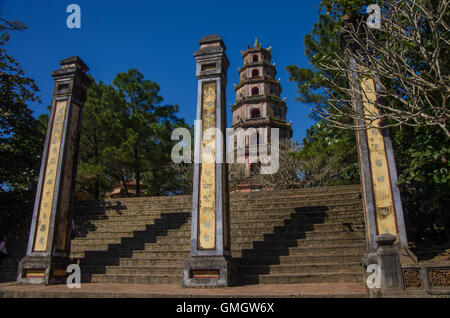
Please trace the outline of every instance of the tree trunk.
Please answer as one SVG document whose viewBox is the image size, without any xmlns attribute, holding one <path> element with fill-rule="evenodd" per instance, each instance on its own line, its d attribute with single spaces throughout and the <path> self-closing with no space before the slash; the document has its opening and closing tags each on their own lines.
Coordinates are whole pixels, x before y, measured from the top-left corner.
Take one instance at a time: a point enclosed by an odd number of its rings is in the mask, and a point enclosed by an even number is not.
<svg viewBox="0 0 450 318">
<path fill-rule="evenodd" d="M 138 171 L 136 171 L 136 196 L 139 197 L 140 195 L 140 172 Z"/>
<path fill-rule="evenodd" d="M 139 165 L 138 147 L 136 142 L 134 149 L 135 155 L 136 169 L 135 173 L 136 189 L 136 197 L 140 197 L 140 173 L 138 165 Z"/>
<path fill-rule="evenodd" d="M 124 188 L 125 196 L 128 197 L 129 197 L 129 194 L 126 180 L 124 179 L 123 174 L 121 174 L 121 178 L 123 187 Z"/>
</svg>

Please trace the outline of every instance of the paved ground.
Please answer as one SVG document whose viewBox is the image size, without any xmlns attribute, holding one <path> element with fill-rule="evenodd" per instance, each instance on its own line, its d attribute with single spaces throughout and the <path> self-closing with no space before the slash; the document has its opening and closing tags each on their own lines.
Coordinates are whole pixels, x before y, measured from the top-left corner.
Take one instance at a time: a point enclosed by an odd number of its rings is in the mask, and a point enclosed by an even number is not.
<svg viewBox="0 0 450 318">
<path fill-rule="evenodd" d="M 273 285 L 252 285 L 224 288 L 187 288 L 177 285 L 152 285 L 130 284 L 110 284 L 96 283 L 82 284 L 80 289 L 70 289 L 65 285 L 41 286 L 22 286 L 12 283 L 0 283 L 0 297 L 14 297 L 18 298 L 27 297 L 49 297 L 53 298 L 72 297 L 149 297 L 171 297 L 169 298 L 209 297 L 232 298 L 237 297 L 250 298 L 255 297 L 262 298 L 266 297 L 275 298 L 279 297 L 286 298 L 317 297 L 367 297 L 367 293 L 365 287 L 360 284 L 350 283 L 336 283 Z"/>
</svg>

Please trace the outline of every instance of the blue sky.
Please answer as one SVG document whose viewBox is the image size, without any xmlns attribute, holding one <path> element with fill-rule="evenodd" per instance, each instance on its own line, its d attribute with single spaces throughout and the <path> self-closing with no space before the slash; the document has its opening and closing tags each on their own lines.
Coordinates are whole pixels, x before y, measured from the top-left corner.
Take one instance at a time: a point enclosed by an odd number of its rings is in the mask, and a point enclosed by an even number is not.
<svg viewBox="0 0 450 318">
<path fill-rule="evenodd" d="M 234 84 L 239 82 L 237 68 L 243 65 L 240 50 L 245 50 L 248 44 L 252 45 L 256 36 L 264 47 L 272 46 L 273 57 L 283 89 L 282 97 L 286 97 L 288 109 L 287 120 L 292 120 L 295 140 L 302 141 L 307 130 L 313 123 L 308 117 L 310 106 L 295 102 L 296 92 L 296 83 L 288 81 L 289 75 L 285 66 L 293 64 L 308 68 L 308 61 L 304 54 L 303 37 L 310 32 L 319 15 L 319 1 L 233 1 L 205 1 L 71 0 L 0 0 L 0 14 L 2 18 L 18 20 L 28 25 L 29 30 L 11 33 L 11 39 L 6 48 L 18 60 L 28 76 L 35 80 L 40 90 L 39 95 L 43 103 L 30 105 L 36 116 L 47 111 L 46 107 L 51 101 L 52 79 L 50 73 L 59 67 L 59 61 L 69 56 L 78 55 L 85 61 L 95 79 L 110 83 L 117 73 L 136 68 L 147 78 L 160 84 L 164 104 L 179 104 L 180 114 L 190 125 L 194 122 L 197 86 L 193 53 L 199 47 L 198 40 L 207 34 L 219 34 L 225 42 L 230 65 L 228 72 L 227 97 L 228 121 L 230 126 L 231 113 L 229 104 L 235 102 Z M 68 29 L 66 25 L 66 7 L 73 2 L 81 7 L 81 29 Z"/>
</svg>

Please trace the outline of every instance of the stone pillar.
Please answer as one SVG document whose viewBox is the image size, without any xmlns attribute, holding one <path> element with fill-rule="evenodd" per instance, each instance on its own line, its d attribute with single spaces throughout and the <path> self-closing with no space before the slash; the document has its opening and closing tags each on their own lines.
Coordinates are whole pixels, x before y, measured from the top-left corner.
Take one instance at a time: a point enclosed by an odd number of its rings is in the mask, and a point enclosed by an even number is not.
<svg viewBox="0 0 450 318">
<path fill-rule="evenodd" d="M 77 56 L 65 59 L 60 62 L 61 68 L 53 72 L 54 84 L 51 112 L 46 135 L 31 225 L 26 256 L 20 261 L 18 269 L 18 283 L 25 284 L 50 284 L 65 281 L 66 273 L 66 268 L 70 261 L 70 239 L 72 219 L 72 208 L 74 200 L 74 189 L 75 183 L 82 108 L 87 96 L 87 90 L 91 83 L 86 74 L 89 67 Z"/>
<path fill-rule="evenodd" d="M 229 63 L 225 53 L 225 46 L 221 38 L 215 34 L 202 38 L 199 42 L 201 48 L 194 53 L 196 61 L 196 75 L 198 79 L 198 91 L 196 125 L 195 129 L 194 170 L 191 239 L 190 257 L 185 261 L 183 268 L 183 285 L 187 287 L 221 287 L 229 285 L 230 271 L 230 236 L 228 174 L 225 162 L 226 113 L 225 90 L 227 78 L 226 73 Z M 208 136 L 211 128 L 216 128 L 217 134 Z"/>
<path fill-rule="evenodd" d="M 377 236 L 376 240 L 379 246 L 377 253 L 378 264 L 380 267 L 380 278 L 381 292 L 383 296 L 389 296 L 389 294 L 396 294 L 403 293 L 404 288 L 403 283 L 402 267 L 401 266 L 398 248 L 394 243 L 397 239 L 394 235 L 388 234 L 384 234 Z"/>
<path fill-rule="evenodd" d="M 396 236 L 396 241 L 402 248 L 407 249 L 408 244 L 400 193 L 396 184 L 397 180 L 397 173 L 392 145 L 388 130 L 384 128 L 377 128 L 382 126 L 381 120 L 375 120 L 370 128 L 357 130 L 356 135 L 363 199 L 366 227 L 368 254 L 374 254 L 378 248 L 377 236 L 386 233 Z M 361 118 L 356 120 L 356 124 L 361 127 L 366 124 L 362 118 L 369 118 L 371 113 L 380 112 L 376 107 L 378 84 L 378 78 L 360 78 L 361 71 L 364 67 L 365 61 L 357 61 L 349 56 L 348 61 L 351 72 L 348 79 L 354 90 L 352 98 L 354 108 Z M 341 44 L 344 51 L 348 50 L 357 51 L 358 47 L 345 32 L 341 38 Z M 347 23 L 358 24 L 358 18 L 347 19 Z"/>
</svg>

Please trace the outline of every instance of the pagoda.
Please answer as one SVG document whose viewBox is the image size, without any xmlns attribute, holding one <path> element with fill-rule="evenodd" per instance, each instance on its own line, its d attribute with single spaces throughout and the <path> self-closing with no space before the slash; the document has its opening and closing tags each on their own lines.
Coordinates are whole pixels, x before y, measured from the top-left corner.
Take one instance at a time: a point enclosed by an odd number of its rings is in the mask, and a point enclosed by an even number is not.
<svg viewBox="0 0 450 318">
<path fill-rule="evenodd" d="M 255 163 L 249 162 L 249 147 L 251 134 L 256 132 L 256 140 L 260 147 L 270 145 L 271 135 L 271 128 L 278 128 L 280 140 L 292 137 L 292 132 L 291 123 L 286 123 L 286 117 L 287 109 L 285 101 L 286 98 L 281 99 L 281 95 L 282 89 L 280 83 L 280 79 L 275 79 L 276 71 L 275 63 L 271 63 L 272 56 L 271 47 L 264 49 L 256 38 L 253 48 L 249 45 L 247 51 L 241 51 L 243 62 L 243 66 L 238 69 L 240 80 L 239 84 L 234 85 L 236 96 L 236 100 L 235 104 L 231 105 L 232 115 L 232 128 L 236 129 L 241 128 L 245 133 L 245 162 L 246 172 L 250 173 L 258 171 L 259 163 Z M 235 138 L 235 146 L 237 142 Z"/>
</svg>

